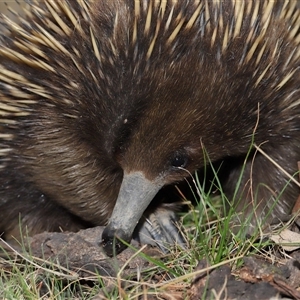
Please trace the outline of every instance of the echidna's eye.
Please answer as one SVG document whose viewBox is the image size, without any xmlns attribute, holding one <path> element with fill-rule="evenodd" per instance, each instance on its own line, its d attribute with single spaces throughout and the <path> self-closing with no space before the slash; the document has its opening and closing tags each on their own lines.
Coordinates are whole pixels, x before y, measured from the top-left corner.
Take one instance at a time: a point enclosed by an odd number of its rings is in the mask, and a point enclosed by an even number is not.
<svg viewBox="0 0 300 300">
<path fill-rule="evenodd" d="M 171 163 L 172 167 L 179 168 L 179 167 L 181 168 L 185 168 L 188 162 L 188 158 L 186 154 L 184 153 L 182 153 L 178 152 L 178 154 L 177 152 L 173 158 L 172 157 Z"/>
</svg>

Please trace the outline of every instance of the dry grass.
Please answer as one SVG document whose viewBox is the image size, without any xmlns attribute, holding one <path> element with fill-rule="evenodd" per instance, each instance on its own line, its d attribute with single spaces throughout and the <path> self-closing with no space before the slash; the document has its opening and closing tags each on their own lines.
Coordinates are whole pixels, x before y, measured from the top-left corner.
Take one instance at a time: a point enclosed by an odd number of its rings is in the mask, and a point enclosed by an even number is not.
<svg viewBox="0 0 300 300">
<path fill-rule="evenodd" d="M 210 196 L 203 193 L 200 182 L 196 176 L 195 183 L 198 187 L 196 196 L 199 200 L 197 206 L 182 216 L 189 245 L 187 250 L 173 249 L 169 255 L 162 260 L 157 260 L 152 257 L 147 257 L 153 266 L 146 270 L 139 270 L 137 265 L 136 275 L 132 278 L 122 278 L 122 268 L 115 278 L 103 277 L 91 272 L 89 277 L 81 278 L 76 273 L 62 268 L 58 262 L 54 264 L 33 257 L 29 254 L 14 253 L 9 260 L 1 260 L 0 277 L 0 299 L 137 299 L 186 299 L 191 282 L 200 271 L 194 271 L 199 260 L 204 259 L 208 261 L 210 265 L 207 271 L 225 264 L 230 264 L 234 269 L 240 265 L 242 257 L 251 253 L 260 253 L 265 256 L 269 255 L 262 250 L 270 242 L 264 244 L 262 240 L 255 237 L 248 239 L 242 239 L 237 235 L 232 234 L 229 227 L 229 218 L 220 217 L 220 211 L 227 200 L 224 195 L 212 200 Z M 135 255 L 145 255 L 140 252 Z"/>
</svg>

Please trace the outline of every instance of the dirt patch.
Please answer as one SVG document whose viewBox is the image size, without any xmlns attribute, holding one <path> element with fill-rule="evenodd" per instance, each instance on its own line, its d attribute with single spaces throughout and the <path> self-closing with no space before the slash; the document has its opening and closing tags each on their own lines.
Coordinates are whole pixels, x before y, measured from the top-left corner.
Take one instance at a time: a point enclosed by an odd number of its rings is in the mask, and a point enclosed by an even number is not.
<svg viewBox="0 0 300 300">
<path fill-rule="evenodd" d="M 189 285 L 185 284 L 180 288 L 170 289 L 168 293 L 160 295 L 160 299 L 233 299 L 273 299 L 300 299 L 300 254 L 296 250 L 289 259 L 282 260 L 276 264 L 271 260 L 262 259 L 260 256 L 244 257 L 242 267 L 232 270 L 229 265 L 224 265 L 217 268 L 211 267 L 207 261 L 201 260 L 195 268 L 197 275 L 189 279 L 193 282 Z M 106 256 L 100 245 L 100 239 L 104 227 L 97 227 L 74 233 L 42 233 L 28 239 L 28 246 L 30 250 L 30 255 L 36 259 L 41 259 L 48 262 L 53 262 L 69 271 L 72 277 L 91 281 L 91 274 L 99 274 L 105 278 L 112 278 L 119 276 L 136 280 L 142 271 L 155 265 L 145 255 L 162 261 L 165 256 L 156 249 L 148 246 L 142 249 L 141 254 L 137 253 L 140 246 L 133 241 L 130 246 L 136 249 L 128 248 L 116 257 L 111 258 Z M 151 282 L 161 283 L 163 279 L 159 275 L 156 279 L 152 277 Z M 147 296 L 147 299 L 159 299 L 152 296 Z M 168 275 L 169 279 L 174 277 Z M 21 249 L 17 250 L 22 253 Z"/>
<path fill-rule="evenodd" d="M 78 273 L 81 277 L 90 276 L 91 272 L 93 272 L 105 276 L 115 277 L 120 270 L 123 269 L 122 276 L 128 277 L 136 273 L 137 267 L 141 269 L 147 268 L 150 264 L 147 260 L 136 254 L 135 250 L 128 248 L 116 257 L 110 258 L 105 254 L 100 245 L 100 238 L 105 227 L 96 227 L 91 229 L 82 230 L 77 233 L 50 233 L 46 232 L 35 236 L 29 239 L 29 247 L 33 256 L 47 260 L 59 261 L 60 265 L 73 271 Z M 139 245 L 134 241 L 130 244 L 133 248 L 138 249 Z M 153 250 L 152 253 L 149 249 L 148 252 L 152 255 L 158 254 L 160 252 Z M 144 249 L 146 254 L 149 247 Z"/>
<path fill-rule="evenodd" d="M 300 293 L 297 289 L 300 283 L 299 268 L 299 261 L 291 259 L 284 265 L 278 266 L 272 264 L 260 258 L 252 257 L 244 257 L 244 266 L 240 269 L 233 273 L 230 267 L 225 265 L 210 271 L 202 272 L 200 271 L 209 267 L 207 261 L 200 261 L 195 270 L 200 272 L 191 283 L 190 296 L 190 300 L 203 299 L 242 299 L 247 300 L 262 299 L 280 299 L 287 296 L 290 299 L 300 299 Z"/>
</svg>

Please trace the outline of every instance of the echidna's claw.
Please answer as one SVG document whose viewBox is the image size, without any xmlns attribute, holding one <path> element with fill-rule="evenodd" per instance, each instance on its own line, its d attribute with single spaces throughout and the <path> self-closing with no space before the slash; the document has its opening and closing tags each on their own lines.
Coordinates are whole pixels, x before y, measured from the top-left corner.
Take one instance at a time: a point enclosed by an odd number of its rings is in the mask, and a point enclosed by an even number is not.
<svg viewBox="0 0 300 300">
<path fill-rule="evenodd" d="M 163 207 L 158 207 L 153 213 L 145 214 L 136 229 L 134 234 L 134 238 L 143 244 L 149 244 L 154 245 L 160 248 L 163 253 L 167 253 L 172 246 L 177 245 L 182 248 L 186 248 L 186 242 L 184 238 L 179 224 L 175 215 L 174 210 Z"/>
</svg>

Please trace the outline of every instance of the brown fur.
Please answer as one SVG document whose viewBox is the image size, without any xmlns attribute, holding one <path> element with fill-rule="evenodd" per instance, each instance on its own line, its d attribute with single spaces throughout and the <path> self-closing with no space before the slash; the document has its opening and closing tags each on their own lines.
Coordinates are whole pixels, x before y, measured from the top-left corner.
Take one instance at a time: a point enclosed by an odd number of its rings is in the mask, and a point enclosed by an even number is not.
<svg viewBox="0 0 300 300">
<path fill-rule="evenodd" d="M 263 27 L 267 21 L 262 2 L 253 26 L 251 18 L 255 10 L 246 0 L 242 25 L 237 35 L 233 36 L 236 24 L 232 2 L 228 0 L 217 3 L 200 1 L 201 8 L 193 24 L 188 25 L 198 6 L 191 1 L 177 1 L 171 18 L 172 1 L 167 1 L 164 16 L 160 21 L 159 5 L 152 1 L 141 1 L 138 17 L 132 0 L 89 1 L 90 8 L 85 9 L 75 0 L 68 3 L 77 17 L 77 28 L 58 6 L 57 11 L 70 29 L 69 35 L 47 28 L 43 21 L 47 18 L 60 27 L 45 5 L 43 19 L 34 13 L 27 23 L 20 22 L 20 26 L 28 33 L 28 37 L 6 24 L 11 32 L 10 36 L 1 35 L 2 46 L 25 55 L 32 63 L 0 53 L 0 68 L 24 76 L 10 81 L 0 80 L 0 100 L 26 113 L 20 116 L 10 111 L 1 115 L 0 133 L 14 136 L 0 139 L 1 147 L 0 231 L 8 236 L 18 231 L 19 218 L 31 234 L 47 230 L 75 230 L 89 226 L 106 224 L 113 210 L 124 173 L 141 172 L 149 180 L 165 186 L 182 180 L 191 173 L 205 165 L 204 148 L 212 162 L 230 157 L 239 159 L 235 166 L 223 188 L 230 199 L 234 196 L 234 189 L 242 167 L 243 160 L 250 148 L 254 133 L 254 141 L 290 174 L 295 174 L 300 154 L 299 92 L 299 34 L 290 39 L 289 34 L 295 26 L 291 17 L 279 17 L 283 7 L 283 1 L 278 1 L 271 10 L 270 23 L 264 36 Z M 248 181 L 250 177 L 260 205 L 255 210 L 261 220 L 286 185 L 286 178 L 269 160 L 258 153 L 253 161 L 247 162 L 237 198 L 242 198 L 241 207 L 249 203 L 248 213 L 253 209 Z M 289 214 L 300 189 L 291 182 L 286 188 L 269 219 L 282 218 Z M 31 41 L 30 36 L 45 36 L 34 22 L 43 27 L 67 50 L 69 54 L 40 39 Z M 174 167 L 174 158 L 184 161 L 183 168 Z M 92 31 L 100 54 L 100 60 L 92 43 Z M 13 41 L 28 42 L 26 51 Z M 33 104 L 21 103 L 25 93 Z M 150 6 L 152 9 L 150 26 L 146 21 Z M 231 36 L 224 48 L 226 28 Z M 41 66 L 41 61 L 52 67 L 52 72 Z M 177 35 L 172 36 L 182 20 L 183 24 Z M 279 85 L 290 72 L 292 74 L 284 85 Z M 42 50 L 46 57 L 41 57 L 34 49 Z M 296 8 L 290 10 L 299 18 Z M 249 55 L 256 45 L 253 55 Z"/>
</svg>

